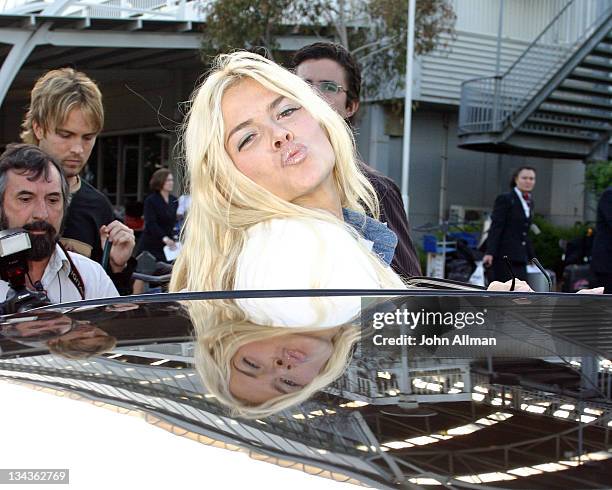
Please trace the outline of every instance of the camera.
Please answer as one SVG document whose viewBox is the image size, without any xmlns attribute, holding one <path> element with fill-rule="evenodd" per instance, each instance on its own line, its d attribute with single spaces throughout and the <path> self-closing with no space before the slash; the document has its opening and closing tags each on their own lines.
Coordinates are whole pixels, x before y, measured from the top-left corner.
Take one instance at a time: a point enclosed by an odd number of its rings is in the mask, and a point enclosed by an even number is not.
<svg viewBox="0 0 612 490">
<path fill-rule="evenodd" d="M 9 284 L 9 290 L 5 301 L 0 304 L 0 314 L 5 315 L 24 311 L 51 304 L 44 291 L 32 291 L 26 288 L 26 279 L 28 272 L 27 254 L 32 245 L 28 234 L 23 228 L 13 228 L 15 229 L 0 230 L 0 278 Z"/>
</svg>

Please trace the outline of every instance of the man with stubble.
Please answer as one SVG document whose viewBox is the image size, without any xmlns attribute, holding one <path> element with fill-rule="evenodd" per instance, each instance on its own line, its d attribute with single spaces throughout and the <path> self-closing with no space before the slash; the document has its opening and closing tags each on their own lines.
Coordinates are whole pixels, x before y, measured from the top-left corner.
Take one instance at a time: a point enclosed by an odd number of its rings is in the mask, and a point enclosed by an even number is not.
<svg viewBox="0 0 612 490">
<path fill-rule="evenodd" d="M 81 178 L 80 174 L 87 162 L 104 123 L 104 112 L 100 90 L 92 80 L 84 74 L 71 68 L 62 68 L 49 71 L 39 78 L 31 92 L 30 105 L 22 125 L 21 137 L 24 142 L 34 144 L 61 164 L 70 188 L 71 200 L 67 213 L 62 241 L 67 250 L 74 251 L 101 263 L 103 253 L 103 246 L 108 240 L 112 243 L 109 259 L 109 274 L 121 294 L 131 293 L 130 279 L 135 266 L 135 260 L 131 258 L 135 243 L 134 232 L 115 218 L 112 206 L 107 197 Z"/>
</svg>

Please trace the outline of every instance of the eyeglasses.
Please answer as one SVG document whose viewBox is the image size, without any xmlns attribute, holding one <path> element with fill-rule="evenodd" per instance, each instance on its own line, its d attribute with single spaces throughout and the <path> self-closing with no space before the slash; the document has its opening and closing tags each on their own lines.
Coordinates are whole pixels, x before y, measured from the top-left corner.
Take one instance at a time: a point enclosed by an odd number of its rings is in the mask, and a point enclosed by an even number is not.
<svg viewBox="0 0 612 490">
<path fill-rule="evenodd" d="M 343 86 L 336 83 L 332 81 L 325 81 L 315 82 L 307 81 L 311 86 L 323 94 L 337 94 L 341 92 L 348 92 Z"/>
</svg>

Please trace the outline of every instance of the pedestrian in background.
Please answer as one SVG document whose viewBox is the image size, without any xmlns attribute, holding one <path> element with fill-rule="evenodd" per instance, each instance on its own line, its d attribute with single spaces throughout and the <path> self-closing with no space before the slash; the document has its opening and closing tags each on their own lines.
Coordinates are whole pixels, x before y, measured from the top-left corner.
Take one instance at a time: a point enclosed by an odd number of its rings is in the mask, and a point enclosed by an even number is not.
<svg viewBox="0 0 612 490">
<path fill-rule="evenodd" d="M 496 198 L 492 215 L 492 221 L 487 240 L 486 253 L 483 259 L 483 265 L 490 268 L 488 273 L 489 281 L 506 281 L 512 278 L 508 265 L 509 265 L 517 279 L 527 280 L 526 264 L 534 257 L 533 247 L 528 235 L 532 222 L 534 211 L 532 192 L 536 182 L 536 173 L 534 168 L 527 166 L 522 166 L 514 171 L 510 183 L 512 191 L 500 195 Z M 508 264 L 504 258 L 508 258 Z"/>
<path fill-rule="evenodd" d="M 163 247 L 167 246 L 173 251 L 176 246 L 173 232 L 176 222 L 178 200 L 172 193 L 174 186 L 173 176 L 168 169 L 163 168 L 155 171 L 150 180 L 150 187 L 151 193 L 144 201 L 144 230 L 139 245 L 139 252 L 146 251 L 150 252 L 158 261 L 167 262 Z"/>
</svg>

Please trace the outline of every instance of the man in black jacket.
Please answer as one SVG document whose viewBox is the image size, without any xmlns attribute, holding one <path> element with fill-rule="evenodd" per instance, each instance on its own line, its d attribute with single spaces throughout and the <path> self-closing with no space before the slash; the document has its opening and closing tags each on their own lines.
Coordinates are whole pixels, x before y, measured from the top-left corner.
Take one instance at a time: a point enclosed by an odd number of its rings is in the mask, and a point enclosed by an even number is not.
<svg viewBox="0 0 612 490">
<path fill-rule="evenodd" d="M 349 124 L 359 108 L 361 81 L 360 69 L 356 61 L 348 51 L 340 45 L 327 42 L 318 42 L 304 47 L 295 53 L 292 62 L 295 73 L 314 87 L 338 114 L 342 116 Z M 400 191 L 393 180 L 360 161 L 360 169 L 375 189 L 380 203 L 380 221 L 387 223 L 388 227 L 397 235 L 398 243 L 391 266 L 401 277 L 421 276 L 419 259 L 409 234 L 409 226 Z"/>
<path fill-rule="evenodd" d="M 592 251 L 592 270 L 595 277 L 596 286 L 603 286 L 605 294 L 612 294 L 612 185 L 603 192 L 598 204 L 596 231 Z"/>
<path fill-rule="evenodd" d="M 507 266 L 510 265 L 515 276 L 523 281 L 527 279 L 526 265 L 534 256 L 533 247 L 528 235 L 531 226 L 533 214 L 533 202 L 531 193 L 535 185 L 536 179 L 535 168 L 524 166 L 514 171 L 511 181 L 511 192 L 499 195 L 495 201 L 493 212 L 491 217 L 492 221 L 488 234 L 486 252 L 482 262 L 487 267 L 493 266 L 489 279 L 502 282 L 511 279 L 511 274 Z M 507 256 L 508 262 L 503 258 Z"/>
<path fill-rule="evenodd" d="M 104 122 L 104 113 L 101 94 L 96 84 L 88 76 L 69 67 L 48 72 L 38 79 L 31 92 L 30 105 L 22 124 L 23 131 L 21 137 L 24 142 L 35 145 L 59 162 L 62 166 L 70 187 L 71 202 L 67 212 L 62 242 L 67 249 L 83 255 L 101 263 L 103 252 L 102 244 L 109 240 L 112 244 L 109 256 L 109 275 L 121 294 L 129 294 L 131 290 L 130 279 L 136 263 L 131 257 L 135 244 L 134 232 L 115 218 L 112 206 L 108 198 L 84 180 L 79 175 L 86 164 Z"/>
</svg>

